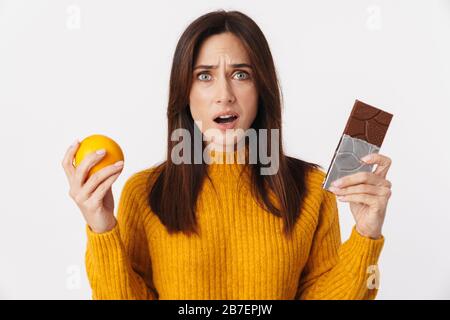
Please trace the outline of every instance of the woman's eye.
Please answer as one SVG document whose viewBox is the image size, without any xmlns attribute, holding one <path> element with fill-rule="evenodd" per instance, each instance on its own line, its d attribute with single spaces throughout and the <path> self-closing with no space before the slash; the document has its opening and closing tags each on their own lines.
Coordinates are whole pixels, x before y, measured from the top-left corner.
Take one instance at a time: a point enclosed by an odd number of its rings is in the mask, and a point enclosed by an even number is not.
<svg viewBox="0 0 450 320">
<path fill-rule="evenodd" d="M 235 78 L 236 76 L 238 80 L 245 80 L 249 78 L 249 74 L 247 72 L 241 71 L 236 73 L 235 74 Z"/>
<path fill-rule="evenodd" d="M 197 75 L 197 78 L 202 81 L 206 81 L 210 80 L 211 77 L 212 76 L 206 73 L 201 73 Z"/>
</svg>

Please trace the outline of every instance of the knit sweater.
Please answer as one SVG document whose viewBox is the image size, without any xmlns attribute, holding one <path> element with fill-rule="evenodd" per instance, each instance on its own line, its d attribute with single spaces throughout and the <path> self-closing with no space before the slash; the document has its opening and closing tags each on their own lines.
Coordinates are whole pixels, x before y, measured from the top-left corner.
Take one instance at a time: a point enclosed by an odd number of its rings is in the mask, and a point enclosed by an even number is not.
<svg viewBox="0 0 450 320">
<path fill-rule="evenodd" d="M 372 239 L 359 235 L 354 226 L 348 240 L 341 244 L 341 239 L 336 196 L 320 187 L 326 175 L 321 169 L 313 169 L 306 175 L 307 195 L 290 239 L 283 234 L 283 220 L 262 208 L 252 196 L 248 176 L 239 174 L 249 166 L 240 163 L 227 164 L 213 163 L 206 166 L 211 179 L 205 179 L 197 201 L 196 211 L 199 235 L 186 235 L 182 233 L 169 233 L 147 204 L 147 179 L 154 168 L 143 169 L 128 178 L 122 190 L 118 206 L 116 227 L 104 233 L 95 233 L 87 224 L 86 270 L 94 299 L 359 299 L 374 299 L 378 289 L 369 289 L 368 280 L 371 275 L 369 267 L 376 266 L 385 238 Z"/>
</svg>

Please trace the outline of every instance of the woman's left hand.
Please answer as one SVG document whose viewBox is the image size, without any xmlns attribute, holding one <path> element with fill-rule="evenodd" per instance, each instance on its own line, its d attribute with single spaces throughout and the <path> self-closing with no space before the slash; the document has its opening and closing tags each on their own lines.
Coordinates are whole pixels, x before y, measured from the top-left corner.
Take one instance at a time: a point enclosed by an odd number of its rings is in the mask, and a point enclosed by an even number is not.
<svg viewBox="0 0 450 320">
<path fill-rule="evenodd" d="M 350 203 L 350 208 L 356 222 L 356 230 L 363 236 L 375 239 L 381 238 L 382 232 L 382 227 L 386 212 L 388 201 L 391 196 L 391 182 L 385 179 L 392 162 L 390 158 L 379 154 L 372 153 L 360 159 L 367 164 L 377 164 L 375 172 L 361 172 L 343 177 L 333 182 L 330 191 L 336 194 L 338 200 Z"/>
</svg>

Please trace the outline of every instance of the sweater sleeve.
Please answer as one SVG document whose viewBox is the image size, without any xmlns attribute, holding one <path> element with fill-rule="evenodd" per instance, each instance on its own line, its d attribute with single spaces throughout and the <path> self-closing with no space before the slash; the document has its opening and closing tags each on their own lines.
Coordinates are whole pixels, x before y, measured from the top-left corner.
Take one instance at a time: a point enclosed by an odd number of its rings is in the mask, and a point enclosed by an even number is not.
<svg viewBox="0 0 450 320">
<path fill-rule="evenodd" d="M 111 230 L 104 233 L 96 233 L 86 224 L 87 240 L 87 246 L 85 258 L 87 275 L 92 289 L 92 296 L 93 300 L 102 299 L 134 299 L 151 300 L 159 298 L 157 292 L 153 285 L 151 264 L 146 236 L 142 218 L 142 207 L 138 197 L 142 192 L 143 179 L 137 173 L 129 178 L 125 184 L 120 197 L 117 215 L 117 225 Z"/>
<path fill-rule="evenodd" d="M 341 238 L 336 197 L 333 193 L 323 190 L 325 194 L 320 208 L 319 219 L 309 256 L 301 275 L 297 292 L 296 299 L 338 299 L 351 300 L 374 299 L 377 294 L 377 287 L 372 280 L 375 269 L 378 278 L 378 271 L 377 262 L 384 243 L 384 237 L 375 240 L 359 235 L 354 226 L 350 237 L 345 243 L 341 244 Z"/>
</svg>

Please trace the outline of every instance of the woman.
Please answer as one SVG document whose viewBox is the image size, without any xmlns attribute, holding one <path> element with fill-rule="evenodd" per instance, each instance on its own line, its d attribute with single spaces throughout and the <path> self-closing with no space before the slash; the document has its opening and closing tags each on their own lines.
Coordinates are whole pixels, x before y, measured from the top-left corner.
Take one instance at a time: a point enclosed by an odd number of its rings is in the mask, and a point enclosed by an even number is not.
<svg viewBox="0 0 450 320">
<path fill-rule="evenodd" d="M 122 171 L 123 163 L 107 167 L 86 179 L 89 169 L 104 156 L 101 152 L 91 154 L 76 168 L 71 164 L 78 147 L 77 141 L 67 152 L 62 163 L 70 183 L 70 194 L 84 215 L 88 240 L 86 255 L 86 267 L 94 299 L 373 299 L 378 291 L 371 278 L 384 242 L 381 231 L 392 184 L 385 178 L 390 165 L 390 158 L 372 153 L 364 162 L 378 165 L 374 173 L 357 173 L 343 178 L 331 193 L 321 188 L 325 175 L 319 166 L 284 155 L 282 144 L 281 131 L 281 96 L 273 60 L 265 37 L 253 20 L 239 12 L 216 11 L 203 15 L 189 25 L 178 42 L 172 65 L 168 111 L 168 128 L 167 159 L 159 165 L 136 173 L 127 180 L 121 194 L 116 221 L 111 186 Z M 348 203 L 356 222 L 349 239 L 341 245 L 339 221 L 335 194 Z M 263 174 L 261 170 L 274 164 L 271 174 Z M 200 144 L 190 143 L 199 133 L 202 138 Z M 191 136 L 177 139 L 179 131 Z M 271 149 L 270 162 L 263 156 Z M 251 142 L 255 135 L 259 143 Z"/>
</svg>

